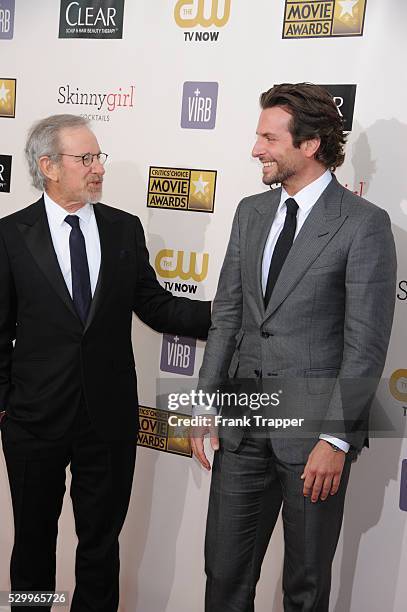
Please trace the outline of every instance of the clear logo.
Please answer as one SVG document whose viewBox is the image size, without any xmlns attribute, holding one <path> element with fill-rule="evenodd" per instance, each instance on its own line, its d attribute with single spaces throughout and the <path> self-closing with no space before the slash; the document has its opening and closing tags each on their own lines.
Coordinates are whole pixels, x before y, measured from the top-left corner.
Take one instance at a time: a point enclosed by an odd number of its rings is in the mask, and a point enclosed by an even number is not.
<svg viewBox="0 0 407 612">
<path fill-rule="evenodd" d="M 108 39 L 121 39 L 123 28 L 124 0 L 61 0 L 60 11 L 59 38 L 85 38 Z"/>
</svg>

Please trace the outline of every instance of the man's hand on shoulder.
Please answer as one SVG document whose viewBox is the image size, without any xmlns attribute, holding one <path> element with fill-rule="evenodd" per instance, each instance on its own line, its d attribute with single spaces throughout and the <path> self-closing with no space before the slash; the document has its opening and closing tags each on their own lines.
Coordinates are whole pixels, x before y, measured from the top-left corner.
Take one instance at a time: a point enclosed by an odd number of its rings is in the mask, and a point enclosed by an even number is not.
<svg viewBox="0 0 407 612">
<path fill-rule="evenodd" d="M 301 477 L 304 481 L 303 493 L 307 497 L 311 496 L 311 501 L 315 503 L 320 499 L 323 501 L 327 499 L 328 495 L 333 495 L 337 493 L 339 486 L 345 461 L 346 453 L 341 450 L 335 451 L 329 443 L 324 440 L 319 440 L 311 452 Z"/>
<path fill-rule="evenodd" d="M 190 436 L 192 452 L 196 458 L 206 470 L 210 471 L 211 466 L 205 453 L 204 444 L 204 439 L 207 434 L 209 434 L 211 447 L 216 452 L 219 448 L 218 428 L 215 426 L 213 415 L 209 415 L 205 418 L 211 421 L 209 425 L 205 426 L 196 426 L 190 428 Z"/>
</svg>

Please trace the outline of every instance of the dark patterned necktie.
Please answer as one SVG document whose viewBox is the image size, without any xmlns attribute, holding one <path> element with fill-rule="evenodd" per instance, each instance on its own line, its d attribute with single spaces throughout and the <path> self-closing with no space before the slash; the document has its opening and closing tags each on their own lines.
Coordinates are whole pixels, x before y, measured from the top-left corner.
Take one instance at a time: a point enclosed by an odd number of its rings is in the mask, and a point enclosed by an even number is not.
<svg viewBox="0 0 407 612">
<path fill-rule="evenodd" d="M 72 228 L 70 234 L 69 241 L 71 264 L 72 288 L 72 297 L 77 312 L 84 325 L 87 319 L 92 298 L 91 291 L 90 277 L 86 249 L 85 240 L 79 225 L 79 218 L 75 215 L 68 215 L 65 220 Z"/>
<path fill-rule="evenodd" d="M 267 308 L 270 298 L 281 270 L 287 256 L 293 243 L 297 224 L 297 217 L 298 205 L 293 198 L 288 198 L 285 203 L 287 208 L 286 213 L 285 223 L 276 243 L 270 264 L 264 300 L 265 307 Z"/>
</svg>

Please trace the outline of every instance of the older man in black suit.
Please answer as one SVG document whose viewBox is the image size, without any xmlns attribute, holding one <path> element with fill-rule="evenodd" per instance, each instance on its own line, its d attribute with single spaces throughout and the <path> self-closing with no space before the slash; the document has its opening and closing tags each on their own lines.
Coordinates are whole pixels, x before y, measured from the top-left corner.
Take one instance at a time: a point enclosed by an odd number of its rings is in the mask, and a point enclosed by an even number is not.
<svg viewBox="0 0 407 612">
<path fill-rule="evenodd" d="M 55 590 L 55 562 L 57 526 L 65 490 L 65 469 L 69 463 L 72 475 L 71 493 L 78 541 L 76 556 L 76 585 L 71 610 L 109 612 L 117 610 L 119 595 L 119 535 L 127 512 L 135 463 L 138 425 L 138 406 L 136 376 L 131 340 L 132 312 L 157 331 L 205 338 L 210 322 L 210 303 L 174 297 L 160 286 L 149 263 L 142 227 L 138 217 L 100 203 L 106 157 L 84 118 L 68 115 L 56 115 L 42 120 L 33 127 L 27 142 L 26 153 L 34 186 L 45 192 L 38 202 L 0 220 L 0 408 L 6 412 L 2 422 L 2 438 L 11 490 L 15 527 L 15 539 L 11 563 L 11 586 L 13 590 L 50 591 Z"/>
</svg>

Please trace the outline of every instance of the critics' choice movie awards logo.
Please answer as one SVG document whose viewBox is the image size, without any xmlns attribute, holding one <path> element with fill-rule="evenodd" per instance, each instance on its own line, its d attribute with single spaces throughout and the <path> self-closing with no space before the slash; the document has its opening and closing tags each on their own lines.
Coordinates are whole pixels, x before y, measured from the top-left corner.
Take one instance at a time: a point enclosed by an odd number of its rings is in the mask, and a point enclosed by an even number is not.
<svg viewBox="0 0 407 612">
<path fill-rule="evenodd" d="M 188 435 L 188 427 L 183 425 L 177 426 L 173 426 L 169 425 L 168 420 L 169 412 L 157 409 L 141 406 L 139 408 L 139 431 L 137 441 L 137 445 L 161 451 L 188 457 L 192 456 L 190 441 Z M 177 417 L 183 417 L 190 418 L 185 415 L 177 413 Z"/>
<path fill-rule="evenodd" d="M 13 39 L 14 24 L 15 0 L 0 0 L 0 39 Z"/>
<path fill-rule="evenodd" d="M 57 102 L 62 105 L 76 106 L 83 107 L 81 115 L 91 120 L 102 121 L 110 121 L 110 115 L 117 110 L 129 109 L 134 107 L 135 97 L 135 86 L 131 85 L 126 88 L 119 87 L 115 90 L 108 92 L 90 92 L 82 91 L 77 87 L 68 84 L 59 87 L 58 92 Z M 72 110 L 67 111 L 72 113 Z"/>
<path fill-rule="evenodd" d="M 0 192 L 10 193 L 11 174 L 12 156 L 6 155 L 0 155 Z"/>
<path fill-rule="evenodd" d="M 159 208 L 188 211 L 192 211 L 212 213 L 214 209 L 214 205 L 216 184 L 217 172 L 213 170 L 196 170 L 176 168 L 150 167 L 147 208 Z"/>
<path fill-rule="evenodd" d="M 181 118 L 181 127 L 185 129 L 214 129 L 216 122 L 217 103 L 218 97 L 218 82 L 191 82 L 189 81 L 184 83 L 183 92 Z"/>
<path fill-rule="evenodd" d="M 327 37 L 362 36 L 367 0 L 286 0 L 285 7 L 283 30 L 283 38 L 304 38 Z"/>
<path fill-rule="evenodd" d="M 178 0 L 175 5 L 174 12 L 174 17 L 178 26 L 186 30 L 184 33 L 184 40 L 192 42 L 217 42 L 219 35 L 219 31 L 212 29 L 208 31 L 208 28 L 220 28 L 225 26 L 229 20 L 231 5 L 231 0 Z M 197 27 L 204 28 L 204 31 L 190 31 Z"/>
<path fill-rule="evenodd" d="M 193 376 L 194 372 L 196 351 L 196 339 L 185 337 L 175 336 L 164 334 L 162 340 L 162 345 L 160 365 L 160 370 L 166 372 L 189 376 Z"/>
<path fill-rule="evenodd" d="M 344 131 L 348 132 L 352 131 L 354 111 L 356 92 L 356 84 L 339 84 L 331 85 L 321 84 L 320 86 L 326 89 L 332 97 L 337 107 L 340 116 L 344 122 Z"/>
<path fill-rule="evenodd" d="M 202 282 L 207 278 L 209 261 L 209 254 L 205 253 L 199 254 L 195 252 L 191 252 L 187 254 L 183 251 L 174 252 L 172 249 L 162 249 L 157 254 L 155 260 L 155 270 L 158 276 L 164 280 L 164 287 L 168 290 L 183 293 L 196 294 L 198 283 Z M 194 281 L 193 283 L 188 281 Z"/>
<path fill-rule="evenodd" d="M 59 34 L 59 38 L 85 38 L 108 39 L 121 39 L 123 27 L 124 0 L 61 0 L 60 13 Z"/>
<path fill-rule="evenodd" d="M 389 383 L 390 392 L 395 399 L 403 404 L 404 416 L 407 416 L 407 369 L 397 369 L 391 376 Z M 405 458 L 402 463 L 399 506 L 402 511 L 407 511 L 407 461 Z"/>
<path fill-rule="evenodd" d="M 0 78 L 0 117 L 15 118 L 16 94 L 16 79 L 4 79 Z"/>
</svg>

